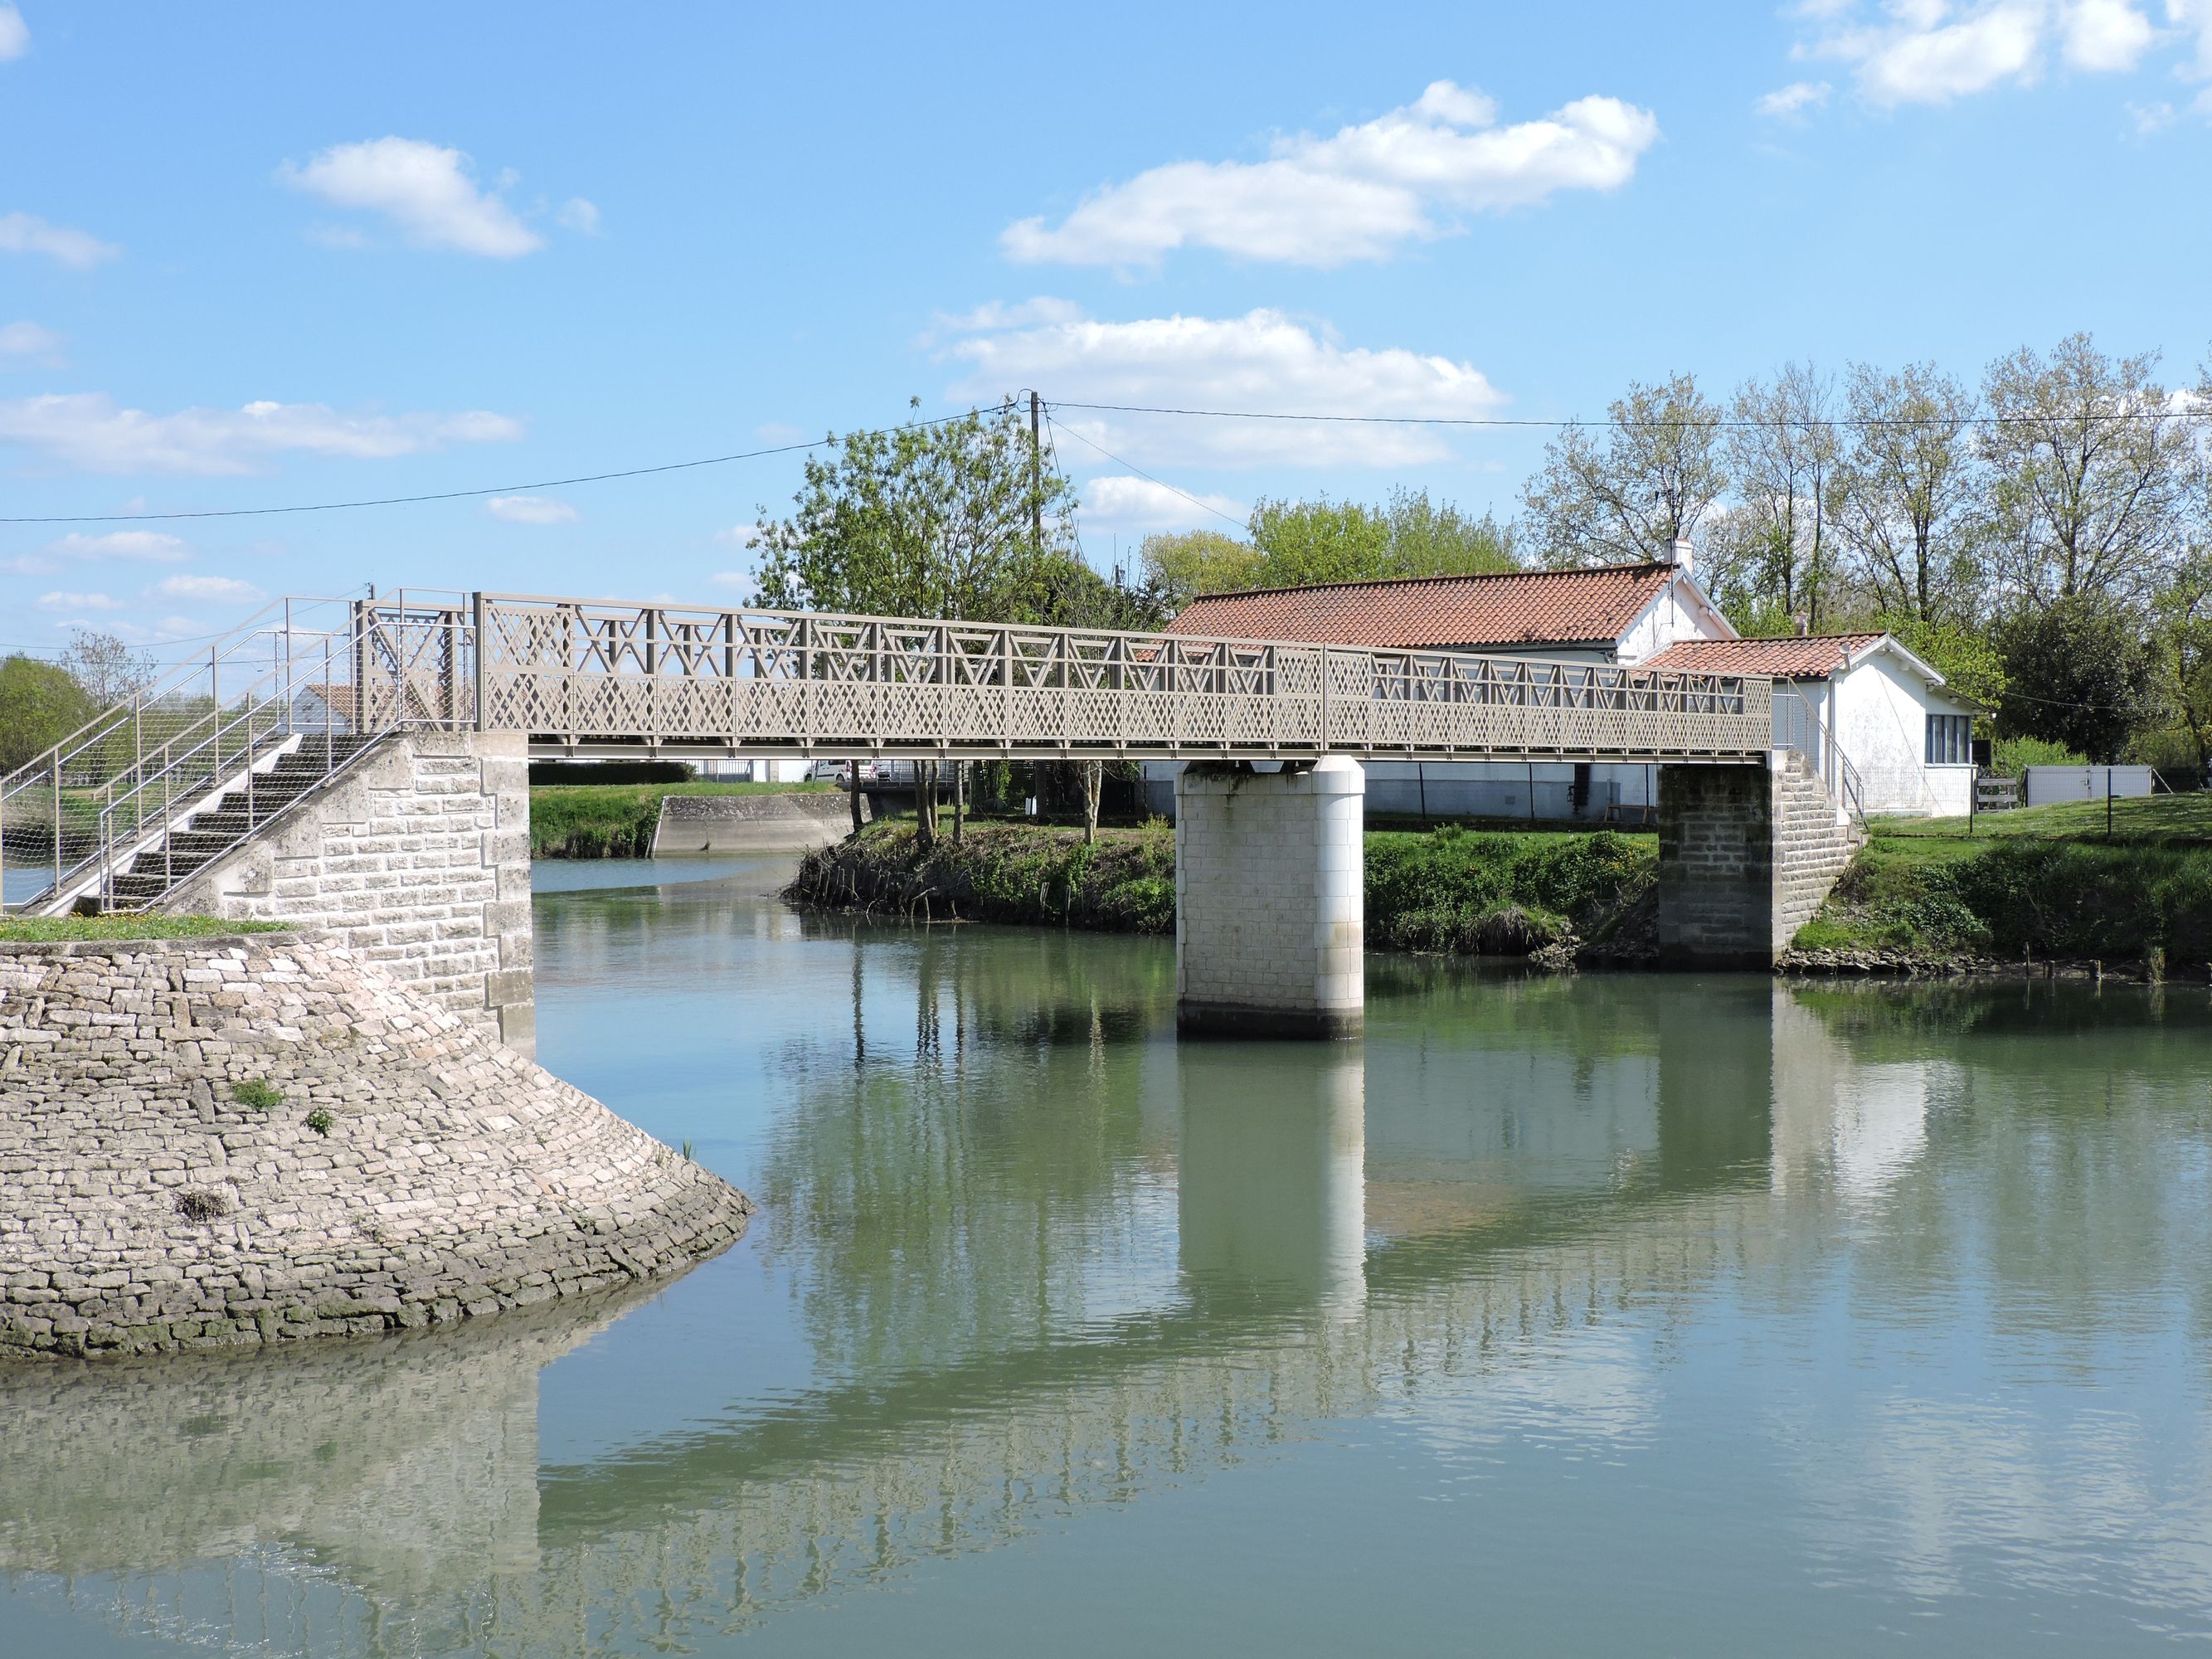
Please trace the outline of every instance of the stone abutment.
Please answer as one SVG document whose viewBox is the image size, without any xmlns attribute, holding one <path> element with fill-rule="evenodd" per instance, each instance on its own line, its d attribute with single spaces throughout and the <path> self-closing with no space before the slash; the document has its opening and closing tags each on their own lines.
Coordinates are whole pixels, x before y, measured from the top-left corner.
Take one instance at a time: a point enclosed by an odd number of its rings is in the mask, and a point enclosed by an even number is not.
<svg viewBox="0 0 2212 1659">
<path fill-rule="evenodd" d="M 0 946 L 0 1355 L 90 1355 L 275 1342 L 318 1334 L 361 1334 L 454 1321 L 677 1272 L 739 1236 L 751 1208 L 744 1195 L 504 1045 L 482 1019 L 466 1018 L 331 938 L 268 933 L 224 939 Z"/>
</svg>

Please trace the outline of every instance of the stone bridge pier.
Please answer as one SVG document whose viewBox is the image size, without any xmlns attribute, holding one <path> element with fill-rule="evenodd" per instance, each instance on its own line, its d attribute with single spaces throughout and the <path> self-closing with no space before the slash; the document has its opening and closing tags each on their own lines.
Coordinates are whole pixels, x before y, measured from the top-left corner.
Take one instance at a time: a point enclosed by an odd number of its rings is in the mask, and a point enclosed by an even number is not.
<svg viewBox="0 0 2212 1659">
<path fill-rule="evenodd" d="M 1333 757 L 1263 773 L 1247 763 L 1192 763 L 1176 781 L 1176 856 L 1178 1028 L 1188 1035 L 1339 1038 L 1361 1031 L 1364 1004 L 1364 767 L 1348 757 Z M 1656 899 L 1660 960 L 1668 966 L 1768 970 L 1826 897 L 1863 839 L 1797 751 L 1779 749 L 1750 764 L 1680 763 L 1658 767 L 1659 872 Z"/>
<path fill-rule="evenodd" d="M 1177 780 L 1176 857 L 1178 1028 L 1189 1034 L 1338 1039 L 1359 1034 L 1364 1015 L 1364 766 L 1347 757 L 1334 756 L 1264 773 L 1244 763 L 1194 763 L 1185 767 Z"/>
</svg>

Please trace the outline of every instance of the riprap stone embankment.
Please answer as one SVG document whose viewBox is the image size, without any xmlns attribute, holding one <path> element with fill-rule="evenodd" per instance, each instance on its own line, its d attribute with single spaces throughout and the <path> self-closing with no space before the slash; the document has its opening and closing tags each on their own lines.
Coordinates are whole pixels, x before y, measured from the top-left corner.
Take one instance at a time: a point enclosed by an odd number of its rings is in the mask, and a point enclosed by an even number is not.
<svg viewBox="0 0 2212 1659">
<path fill-rule="evenodd" d="M 744 1194 L 427 997 L 324 938 L 276 933 L 215 939 L 0 945 L 0 1355 L 82 1355 L 233 1345 L 419 1327 L 678 1271 L 739 1236 L 752 1208 Z"/>
</svg>

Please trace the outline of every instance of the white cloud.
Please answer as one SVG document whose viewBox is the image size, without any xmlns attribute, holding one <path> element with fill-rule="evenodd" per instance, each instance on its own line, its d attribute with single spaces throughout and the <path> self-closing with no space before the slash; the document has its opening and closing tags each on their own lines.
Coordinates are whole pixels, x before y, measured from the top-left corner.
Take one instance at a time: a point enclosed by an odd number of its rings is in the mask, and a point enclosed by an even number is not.
<svg viewBox="0 0 2212 1659">
<path fill-rule="evenodd" d="M 0 366 L 7 366 L 9 360 L 35 360 L 44 366 L 59 366 L 64 338 L 58 333 L 24 319 L 0 325 Z"/>
<path fill-rule="evenodd" d="M 301 167 L 287 162 L 277 170 L 280 180 L 337 206 L 383 213 L 395 223 L 408 241 L 417 246 L 449 250 L 493 258 L 514 258 L 542 248 L 544 240 L 523 223 L 496 192 L 480 190 L 471 176 L 471 162 L 462 151 L 420 140 L 389 136 L 377 140 L 331 146 Z"/>
<path fill-rule="evenodd" d="M 2063 11 L 2062 22 L 2064 58 L 2071 66 L 2090 72 L 2122 72 L 2134 70 L 2153 42 L 2155 34 L 2151 21 L 2125 0 L 2076 0 Z"/>
<path fill-rule="evenodd" d="M 766 526 L 758 522 L 734 526 L 712 532 L 710 539 L 720 544 L 741 548 L 748 547 L 765 532 Z"/>
<path fill-rule="evenodd" d="M 564 204 L 556 215 L 557 222 L 565 228 L 586 235 L 598 235 L 601 222 L 600 210 L 586 198 L 574 198 Z"/>
<path fill-rule="evenodd" d="M 1813 82 L 1800 81 L 1768 93 L 1755 102 L 1755 112 L 1761 116 L 1776 118 L 1790 118 L 1800 116 L 1806 111 L 1824 106 L 1830 98 L 1832 88 L 1827 82 Z"/>
<path fill-rule="evenodd" d="M 80 592 L 62 591 L 43 593 L 33 603 L 37 609 L 50 612 L 115 611 L 125 609 L 124 603 L 106 594 L 96 592 Z"/>
<path fill-rule="evenodd" d="M 2157 29 L 2132 0 L 1988 0 L 1962 6 L 1949 0 L 1891 0 L 1871 20 L 1857 4 L 1830 5 L 1814 15 L 1825 28 L 1815 39 L 1798 44 L 1793 56 L 1837 59 L 1853 65 L 1860 91 L 1869 101 L 1885 106 L 1917 103 L 1942 103 L 2005 85 L 2029 86 L 2039 79 L 2052 50 L 2069 69 L 2093 75 L 2132 71 L 2159 39 Z M 2180 12 L 2205 0 L 2166 0 L 2170 19 L 2186 27 Z"/>
<path fill-rule="evenodd" d="M 1231 532 L 1241 528 L 1249 516 L 1249 507 L 1229 497 L 1192 491 L 1187 495 L 1164 484 L 1128 475 L 1106 475 L 1087 481 L 1080 492 L 1085 527 L 1093 532 L 1139 532 L 1206 526 Z"/>
<path fill-rule="evenodd" d="M 0 3 L 0 61 L 9 61 L 21 58 L 28 51 L 30 41 L 29 32 L 18 9 L 12 3 Z"/>
<path fill-rule="evenodd" d="M 577 510 L 570 504 L 555 498 L 526 495 L 493 496 L 486 502 L 487 509 L 495 517 L 514 523 L 543 526 L 576 521 L 579 516 Z"/>
<path fill-rule="evenodd" d="M 2177 118 L 2173 105 L 2163 100 L 2146 105 L 2130 101 L 2125 106 L 2131 120 L 2136 136 L 2146 137 L 2173 124 Z"/>
<path fill-rule="evenodd" d="M 2195 36 L 2192 58 L 2176 71 L 2185 79 L 2212 80 L 2212 0 L 2166 0 L 2166 21 L 2179 33 Z M 2200 97 L 2197 106 L 2203 113 L 2212 114 L 2212 97 Z"/>
<path fill-rule="evenodd" d="M 343 413 L 321 404 L 257 401 L 235 410 L 192 408 L 162 416 L 118 406 L 106 394 L 75 392 L 0 401 L 0 444 L 15 444 L 80 470 L 96 472 L 233 475 L 251 473 L 279 452 L 296 452 L 343 459 L 383 459 L 437 448 L 448 442 L 511 441 L 523 435 L 520 422 L 488 410 L 375 416 Z"/>
<path fill-rule="evenodd" d="M 33 215 L 17 211 L 0 215 L 0 252 L 40 254 L 69 269 L 87 270 L 119 254 L 121 249 L 79 229 L 55 225 Z"/>
<path fill-rule="evenodd" d="M 754 574 L 747 571 L 722 571 L 710 574 L 706 580 L 710 586 L 730 590 L 746 590 L 753 585 Z"/>
<path fill-rule="evenodd" d="M 179 538 L 166 532 L 132 530 L 94 534 L 69 532 L 46 546 L 46 553 L 61 557 L 92 561 L 119 558 L 142 562 L 171 563 L 182 562 L 191 556 L 188 544 Z"/>
<path fill-rule="evenodd" d="M 1054 228 L 1040 216 L 1018 221 L 1001 234 L 1002 250 L 1018 260 L 1147 268 L 1178 247 L 1208 246 L 1246 258 L 1325 267 L 1385 257 L 1407 241 L 1446 234 L 1457 216 L 1539 204 L 1560 190 L 1611 191 L 1632 179 L 1639 157 L 1660 136 L 1652 113 L 1608 96 L 1579 98 L 1540 119 L 1498 128 L 1495 104 L 1480 93 L 1439 80 L 1411 105 L 1327 137 L 1306 134 L 1278 139 L 1263 161 L 1175 161 L 1092 192 Z"/>
<path fill-rule="evenodd" d="M 257 602 L 266 597 L 261 589 L 242 580 L 202 574 L 178 574 L 165 579 L 150 590 L 149 593 L 177 599 L 246 603 Z"/>
<path fill-rule="evenodd" d="M 1478 369 L 1467 362 L 1398 348 L 1354 348 L 1279 310 L 1260 309 L 1233 319 L 1171 316 L 1121 323 L 1078 318 L 1054 324 L 975 333 L 947 345 L 939 355 L 967 366 L 950 396 L 981 402 L 1022 385 L 1042 387 L 1050 400 L 1262 412 L 1467 418 L 1492 415 L 1506 400 Z M 1068 410 L 1055 417 L 1066 429 L 1137 464 L 1153 459 L 1172 465 L 1399 465 L 1443 459 L 1452 453 L 1437 428 L 1285 420 L 1231 421 Z M 1078 442 L 1062 445 L 1062 462 L 1080 465 L 1094 458 Z"/>
</svg>

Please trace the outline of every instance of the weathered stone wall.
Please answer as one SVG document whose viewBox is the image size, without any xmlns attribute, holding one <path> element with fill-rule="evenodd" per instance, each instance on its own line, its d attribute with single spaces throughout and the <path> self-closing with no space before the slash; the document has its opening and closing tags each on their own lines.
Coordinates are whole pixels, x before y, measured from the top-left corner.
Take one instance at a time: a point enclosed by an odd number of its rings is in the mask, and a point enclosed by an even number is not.
<svg viewBox="0 0 2212 1659">
<path fill-rule="evenodd" d="M 1814 915 L 1863 843 L 1866 836 L 1838 806 L 1834 798 L 1803 755 L 1791 750 L 1784 767 L 1775 774 L 1775 892 L 1772 917 L 1774 948 L 1778 956 L 1790 948 L 1798 929 Z"/>
<path fill-rule="evenodd" d="M 1692 966 L 1770 969 L 1840 877 L 1861 842 L 1857 833 L 1839 814 L 1826 787 L 1795 751 L 1777 751 L 1768 764 L 1741 766 L 1678 765 L 1659 769 L 1658 933 L 1662 961 Z"/>
<path fill-rule="evenodd" d="M 326 929 L 356 954 L 526 1054 L 534 1052 L 527 755 L 523 735 L 426 731 L 401 732 L 378 744 L 331 785 L 299 801 L 179 888 L 165 907 L 174 912 Z"/>
<path fill-rule="evenodd" d="M 321 1334 L 361 1334 L 472 1316 L 677 1270 L 738 1236 L 750 1208 L 744 1196 L 463 1019 L 331 939 L 266 933 L 217 939 L 0 946 L 0 1352 L 86 1354 L 274 1341 Z M 279 1098 L 266 1106 L 237 1098 L 239 1085 L 264 1085 Z"/>
<path fill-rule="evenodd" d="M 1306 769 L 1259 775 L 1242 767 L 1193 763 L 1178 776 L 1176 846 L 1178 1024 L 1184 1030 L 1231 1034 L 1347 1036 L 1360 1031 L 1364 1015 L 1364 769 L 1353 760 L 1331 756 Z"/>
</svg>

